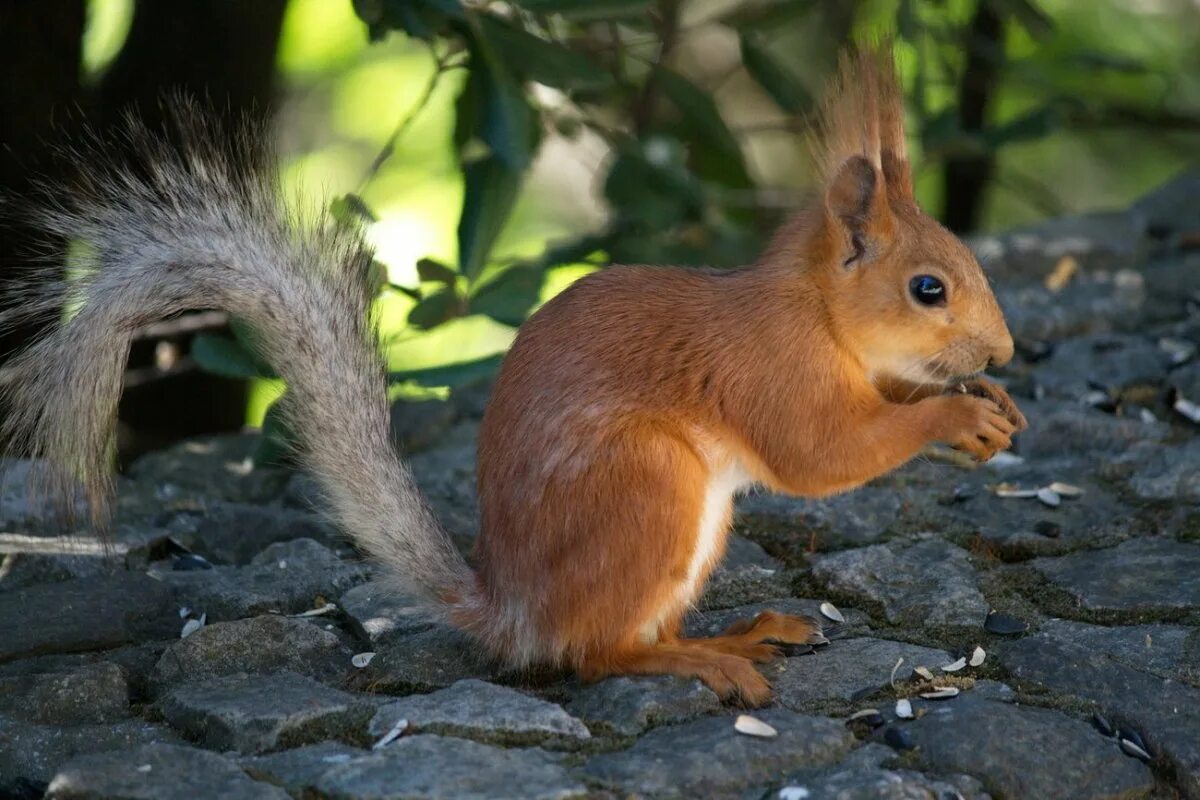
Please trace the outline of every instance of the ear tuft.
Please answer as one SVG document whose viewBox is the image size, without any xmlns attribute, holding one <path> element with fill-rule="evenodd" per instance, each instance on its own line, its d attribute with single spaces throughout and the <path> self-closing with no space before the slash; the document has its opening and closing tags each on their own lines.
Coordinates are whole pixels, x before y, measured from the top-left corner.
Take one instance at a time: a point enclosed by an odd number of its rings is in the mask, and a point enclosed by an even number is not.
<svg viewBox="0 0 1200 800">
<path fill-rule="evenodd" d="M 832 215 L 838 219 L 852 232 L 861 232 L 866 226 L 871 215 L 871 209 L 875 194 L 878 177 L 874 167 L 868 159 L 862 156 L 854 156 L 845 161 L 830 181 L 826 193 L 826 206 Z"/>
</svg>

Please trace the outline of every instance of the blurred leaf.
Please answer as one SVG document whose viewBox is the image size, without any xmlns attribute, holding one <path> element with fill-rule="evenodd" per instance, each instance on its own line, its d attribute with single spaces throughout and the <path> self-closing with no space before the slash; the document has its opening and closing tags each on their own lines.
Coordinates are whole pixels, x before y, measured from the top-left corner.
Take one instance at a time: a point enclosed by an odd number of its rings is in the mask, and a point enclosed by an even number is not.
<svg viewBox="0 0 1200 800">
<path fill-rule="evenodd" d="M 734 5 L 731 11 L 720 16 L 717 21 L 732 29 L 743 33 L 751 31 L 771 31 L 790 24 L 817 5 L 817 0 L 751 0 Z"/>
<path fill-rule="evenodd" d="M 485 265 L 493 245 L 513 209 L 521 182 L 521 173 L 513 170 L 497 156 L 493 155 L 464 165 L 464 201 L 458 226 L 459 270 L 471 282 L 479 275 Z"/>
<path fill-rule="evenodd" d="M 676 73 L 660 67 L 655 73 L 654 79 L 684 118 L 684 124 L 678 133 L 703 146 L 692 153 L 696 170 L 702 177 L 733 187 L 750 187 L 751 183 L 740 144 L 723 119 L 712 95 Z"/>
<path fill-rule="evenodd" d="M 271 377 L 261 372 L 259 363 L 246 348 L 233 339 L 220 334 L 202 333 L 193 338 L 190 351 L 191 358 L 206 371 L 223 377 L 239 379 L 259 377 Z"/>
<path fill-rule="evenodd" d="M 254 329 L 237 317 L 232 317 L 229 322 L 229 327 L 235 342 L 252 359 L 258 370 L 258 377 L 269 378 L 275 378 L 279 377 L 276 371 L 258 355 L 264 350 L 260 344 L 258 335 Z"/>
<path fill-rule="evenodd" d="M 503 359 L 503 354 L 497 354 L 475 360 L 440 366 L 396 371 L 389 373 L 389 381 L 393 382 L 412 381 L 422 386 L 447 386 L 454 387 L 463 386 L 492 375 L 499 369 Z"/>
<path fill-rule="evenodd" d="M 361 197 L 353 193 L 349 193 L 333 200 L 330 205 L 330 211 L 336 221 L 345 224 L 359 224 L 363 222 L 377 222 L 377 217 Z"/>
<path fill-rule="evenodd" d="M 614 20 L 642 16 L 646 13 L 651 0 L 521 0 L 518 5 L 528 11 L 539 14 L 548 13 L 556 13 L 576 22 L 585 22 L 601 20 Z"/>
<path fill-rule="evenodd" d="M 458 275 L 452 268 L 448 266 L 429 258 L 422 258 L 417 263 L 417 270 L 419 278 L 423 281 L 439 282 L 451 286 L 455 285 Z"/>
<path fill-rule="evenodd" d="M 703 189 L 683 165 L 678 143 L 658 137 L 645 143 L 643 149 L 628 145 L 622 147 L 607 176 L 604 189 L 605 197 L 616 210 L 620 219 L 641 229 L 659 230 L 671 227 L 683 220 L 699 217 L 702 206 Z"/>
<path fill-rule="evenodd" d="M 1104 69 L 1131 74 L 1141 74 L 1149 71 L 1149 66 L 1143 60 L 1125 55 L 1092 50 L 1081 50 L 1071 55 L 1068 60 L 1087 68 Z"/>
<path fill-rule="evenodd" d="M 743 31 L 740 36 L 742 62 L 748 72 L 771 97 L 782 110 L 794 114 L 807 110 L 813 103 L 812 99 L 796 76 L 790 73 L 763 44 L 757 35 Z"/>
<path fill-rule="evenodd" d="M 456 317 L 461 316 L 463 312 L 462 302 L 453 288 L 443 286 L 430 295 L 424 298 L 413 307 L 408 316 L 407 320 L 410 325 L 419 329 L 429 329 Z"/>
<path fill-rule="evenodd" d="M 1055 105 L 1051 104 L 1033 110 L 1009 122 L 985 131 L 984 138 L 988 145 L 994 148 L 1013 143 L 1041 139 L 1048 135 L 1061 126 L 1062 120 Z"/>
<path fill-rule="evenodd" d="M 294 450 L 295 434 L 282 411 L 282 396 L 268 408 L 262 424 L 260 440 L 252 457 L 253 466 L 257 467 L 279 465 L 286 463 Z"/>
<path fill-rule="evenodd" d="M 1053 20 L 1032 0 L 989 0 L 1010 15 L 1036 40 L 1042 40 L 1054 33 L 1055 27 Z"/>
<path fill-rule="evenodd" d="M 452 20 L 459 19 L 463 16 L 463 9 L 458 0 L 354 0 L 353 5 L 356 13 L 368 26 L 369 35 L 372 41 L 380 41 L 390 30 L 400 30 L 415 38 L 429 40 L 446 31 Z"/>
<path fill-rule="evenodd" d="M 610 73 L 583 55 L 568 49 L 561 44 L 543 39 L 490 14 L 480 14 L 479 19 L 480 27 L 497 54 L 514 73 L 545 85 L 566 89 L 597 89 L 611 85 L 613 79 Z"/>
<path fill-rule="evenodd" d="M 460 111 L 466 111 L 466 128 L 456 127 L 456 141 L 462 146 L 472 138 L 478 137 L 512 170 L 521 171 L 531 162 L 538 130 L 538 117 L 527 100 L 522 86 L 510 71 L 483 31 L 484 25 L 479 18 L 472 16 L 467 30 L 471 54 L 469 79 L 463 93 L 470 95 L 460 103 Z"/>
<path fill-rule="evenodd" d="M 472 312 L 485 314 L 495 320 L 508 325 L 519 326 L 526 318 L 538 300 L 544 272 L 542 268 L 531 265 L 514 265 L 503 270 L 472 294 L 469 303 Z"/>
<path fill-rule="evenodd" d="M 920 25 L 914 5 L 914 0 L 900 0 L 897 10 L 897 30 L 901 38 L 915 44 L 919 37 Z"/>
</svg>

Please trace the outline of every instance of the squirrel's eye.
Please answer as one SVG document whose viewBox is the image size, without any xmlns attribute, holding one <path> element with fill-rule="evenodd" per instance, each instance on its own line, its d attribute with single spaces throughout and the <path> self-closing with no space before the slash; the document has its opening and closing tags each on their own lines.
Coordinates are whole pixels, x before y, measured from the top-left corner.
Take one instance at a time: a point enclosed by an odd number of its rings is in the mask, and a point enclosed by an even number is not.
<svg viewBox="0 0 1200 800">
<path fill-rule="evenodd" d="M 911 279 L 909 286 L 910 293 L 917 302 L 926 305 L 935 305 L 944 304 L 946 297 L 945 285 L 938 278 L 928 275 L 920 275 Z"/>
</svg>

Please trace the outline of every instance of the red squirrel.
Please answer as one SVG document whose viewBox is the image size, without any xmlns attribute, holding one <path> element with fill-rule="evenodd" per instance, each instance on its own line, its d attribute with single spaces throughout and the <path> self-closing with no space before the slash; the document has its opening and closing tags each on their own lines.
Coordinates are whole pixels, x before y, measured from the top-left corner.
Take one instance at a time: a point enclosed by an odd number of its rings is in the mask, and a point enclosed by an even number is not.
<svg viewBox="0 0 1200 800">
<path fill-rule="evenodd" d="M 46 231 L 86 243 L 83 266 L 69 285 L 46 274 L 29 294 L 23 314 L 53 316 L 67 299 L 75 310 L 11 362 L 2 390 L 10 411 L 2 430 L 11 444 L 48 461 L 60 496 L 82 485 L 95 523 L 104 524 L 111 492 L 116 408 L 132 334 L 142 324 L 191 308 L 224 308 L 252 326 L 263 355 L 288 381 L 285 408 L 306 466 L 321 485 L 335 521 L 356 543 L 508 668 L 545 664 L 569 667 L 587 681 L 622 674 L 667 674 L 700 679 L 722 697 L 757 706 L 771 699 L 771 687 L 753 664 L 774 658 L 779 644 L 819 641 L 820 625 L 810 618 L 765 612 L 713 638 L 684 638 L 681 622 L 724 552 L 735 494 L 753 485 L 808 498 L 846 491 L 905 463 L 929 443 L 941 441 L 986 461 L 1027 423 L 1002 388 L 971 375 L 1012 358 L 1013 342 L 980 265 L 965 245 L 918 208 L 905 147 L 902 101 L 888 50 L 844 57 L 813 133 L 823 189 L 819 199 L 782 227 L 755 265 L 727 271 L 617 265 L 579 280 L 526 321 L 499 372 L 479 435 L 478 482 L 482 522 L 472 565 L 462 558 L 422 498 L 389 439 L 386 376 L 369 316 L 368 252 L 359 233 L 334 225 L 299 222 L 280 199 L 272 170 L 246 171 L 214 150 L 211 119 L 189 107 L 179 108 L 176 144 L 138 130 L 142 165 L 115 164 L 99 145 L 77 157 L 84 179 L 35 213 Z"/>
</svg>

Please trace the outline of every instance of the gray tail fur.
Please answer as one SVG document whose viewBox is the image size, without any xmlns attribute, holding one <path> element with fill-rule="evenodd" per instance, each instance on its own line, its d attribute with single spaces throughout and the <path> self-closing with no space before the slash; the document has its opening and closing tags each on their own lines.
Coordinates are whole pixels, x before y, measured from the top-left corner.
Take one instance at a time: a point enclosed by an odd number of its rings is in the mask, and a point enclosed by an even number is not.
<svg viewBox="0 0 1200 800">
<path fill-rule="evenodd" d="M 94 524 L 104 526 L 113 487 L 117 406 L 131 341 L 140 326 L 186 310 L 218 309 L 230 312 L 253 328 L 263 356 L 288 382 L 283 408 L 306 467 L 320 483 L 335 521 L 365 551 L 391 569 L 403 585 L 442 602 L 463 596 L 472 582 L 471 571 L 419 493 L 390 438 L 385 369 L 369 313 L 370 254 L 359 233 L 299 213 L 281 198 L 273 159 L 260 151 L 265 138 L 248 128 L 239 135 L 251 167 L 221 153 L 216 122 L 189 104 L 177 103 L 172 141 L 129 122 L 119 146 L 137 156 L 125 161 L 113 157 L 112 143 L 94 139 L 68 154 L 80 173 L 78 182 L 45 191 L 30 213 L 43 230 L 73 243 L 74 260 L 64 281 L 61 267 L 47 267 L 22 289 L 21 306 L 7 315 L 48 322 L 40 339 L 8 361 L 0 381 L 0 398 L 7 413 L 0 427 L 7 446 L 48 462 L 47 490 L 73 508 L 81 490 Z"/>
</svg>

